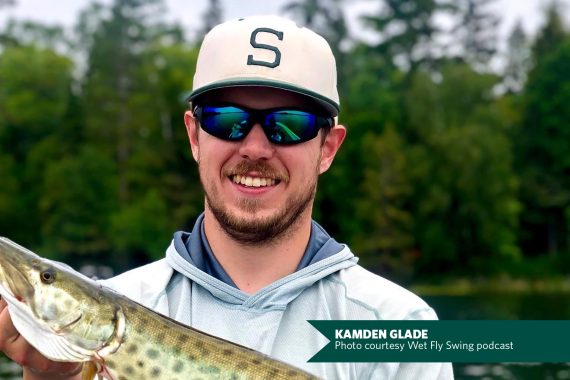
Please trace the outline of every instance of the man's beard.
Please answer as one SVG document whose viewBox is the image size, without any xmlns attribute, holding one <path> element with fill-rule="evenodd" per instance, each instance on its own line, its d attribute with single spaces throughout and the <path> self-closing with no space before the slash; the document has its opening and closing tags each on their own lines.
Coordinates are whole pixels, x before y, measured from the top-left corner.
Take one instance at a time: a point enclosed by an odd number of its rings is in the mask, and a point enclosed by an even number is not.
<svg viewBox="0 0 570 380">
<path fill-rule="evenodd" d="M 237 242 L 246 245 L 267 244 L 274 243 L 284 238 L 290 233 L 294 231 L 294 225 L 300 216 L 313 202 L 316 192 L 318 174 L 305 185 L 305 191 L 294 194 L 272 215 L 261 218 L 254 217 L 256 211 L 261 209 L 261 201 L 256 199 L 240 199 L 238 206 L 246 215 L 242 217 L 232 213 L 219 198 L 213 183 L 208 186 L 203 182 L 207 205 L 222 228 L 229 236 Z M 247 215 L 254 216 L 248 219 Z"/>
</svg>

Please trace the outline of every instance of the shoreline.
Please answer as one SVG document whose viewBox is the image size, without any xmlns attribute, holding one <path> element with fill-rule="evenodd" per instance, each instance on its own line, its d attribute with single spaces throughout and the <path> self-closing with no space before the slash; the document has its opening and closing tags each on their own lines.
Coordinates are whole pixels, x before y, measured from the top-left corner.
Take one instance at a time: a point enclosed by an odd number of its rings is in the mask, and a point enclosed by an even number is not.
<svg viewBox="0 0 570 380">
<path fill-rule="evenodd" d="M 421 296 L 461 296 L 483 294 L 489 293 L 494 294 L 570 294 L 570 276 L 563 277 L 535 278 L 531 279 L 525 278 L 513 278 L 509 276 L 501 276 L 497 277 L 459 278 L 446 280 L 440 283 L 419 282 L 410 286 L 411 291 Z"/>
</svg>

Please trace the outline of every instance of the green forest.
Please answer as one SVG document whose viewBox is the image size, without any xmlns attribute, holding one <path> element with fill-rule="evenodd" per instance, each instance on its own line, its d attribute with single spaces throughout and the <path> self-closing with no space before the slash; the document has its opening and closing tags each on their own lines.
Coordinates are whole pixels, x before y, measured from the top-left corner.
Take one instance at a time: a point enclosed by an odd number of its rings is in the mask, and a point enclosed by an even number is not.
<svg viewBox="0 0 570 380">
<path fill-rule="evenodd" d="M 510 32 L 505 49 L 499 50 L 498 29 L 500 16 L 490 11 L 495 0 L 379 0 L 378 12 L 359 16 L 356 27 L 371 38 L 356 37 L 346 15 L 350 0 L 291 0 L 283 7 L 282 13 L 322 34 L 330 43 L 337 59 L 341 102 L 340 123 L 346 126 L 349 134 L 330 171 L 321 176 L 314 217 L 340 242 L 348 243 L 365 267 L 403 282 L 432 281 L 465 277 L 562 278 L 570 267 L 570 33 L 556 1 L 544 8 L 544 24 L 530 36 L 519 23 Z M 0 234 L 42 254 L 78 268 L 89 264 L 106 265 L 116 273 L 162 257 L 174 231 L 191 229 L 203 206 L 203 194 L 182 121 L 200 42 L 205 32 L 225 18 L 220 1 L 210 0 L 197 33 L 186 33 L 182 26 L 165 21 L 165 4 L 159 0 L 115 0 L 106 6 L 94 2 L 81 11 L 73 29 L 18 19 L 0 25 Z M 0 0 L 0 13 L 19 2 Z M 445 29 L 439 20 L 448 19 Z"/>
</svg>

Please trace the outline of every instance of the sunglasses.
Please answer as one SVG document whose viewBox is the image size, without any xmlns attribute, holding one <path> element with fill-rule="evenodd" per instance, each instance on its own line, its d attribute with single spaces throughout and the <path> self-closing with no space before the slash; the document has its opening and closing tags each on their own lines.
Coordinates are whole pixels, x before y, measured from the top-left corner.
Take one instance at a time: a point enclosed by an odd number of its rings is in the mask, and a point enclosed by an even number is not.
<svg viewBox="0 0 570 380">
<path fill-rule="evenodd" d="M 321 128 L 334 126 L 334 121 L 332 117 L 319 115 L 300 110 L 284 108 L 278 108 L 263 110 L 254 110 L 242 106 L 230 105 L 199 105 L 194 108 L 193 114 L 199 122 L 202 129 L 211 135 L 226 141 L 238 141 L 244 139 L 254 126 L 258 123 L 262 126 L 264 132 L 269 141 L 278 145 L 291 145 L 306 142 L 316 137 Z"/>
</svg>

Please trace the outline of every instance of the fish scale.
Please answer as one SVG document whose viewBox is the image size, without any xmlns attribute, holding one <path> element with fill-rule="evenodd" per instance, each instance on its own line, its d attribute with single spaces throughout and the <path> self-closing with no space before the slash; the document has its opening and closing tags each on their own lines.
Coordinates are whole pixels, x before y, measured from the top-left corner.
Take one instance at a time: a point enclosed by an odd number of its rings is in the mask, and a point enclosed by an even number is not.
<svg viewBox="0 0 570 380">
<path fill-rule="evenodd" d="M 127 328 L 124 341 L 116 352 L 109 356 L 105 361 L 109 368 L 132 379 L 160 379 L 183 380 L 191 378 L 214 379 L 315 379 L 312 376 L 285 364 L 271 359 L 247 348 L 239 346 L 224 340 L 196 331 L 189 334 L 188 327 L 158 315 L 148 314 L 143 306 L 129 307 L 126 312 Z"/>
<path fill-rule="evenodd" d="M 218 379 L 231 380 L 284 379 L 301 380 L 318 379 L 311 374 L 261 353 L 194 329 L 153 311 L 59 263 L 45 259 L 7 239 L 0 237 L 0 294 L 7 300 L 14 325 L 24 337 L 45 356 L 53 360 L 83 362 L 82 380 L 92 379 L 96 376 L 116 380 L 185 380 L 192 379 L 213 380 Z"/>
</svg>

